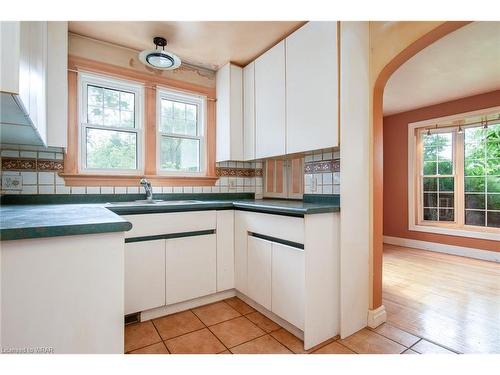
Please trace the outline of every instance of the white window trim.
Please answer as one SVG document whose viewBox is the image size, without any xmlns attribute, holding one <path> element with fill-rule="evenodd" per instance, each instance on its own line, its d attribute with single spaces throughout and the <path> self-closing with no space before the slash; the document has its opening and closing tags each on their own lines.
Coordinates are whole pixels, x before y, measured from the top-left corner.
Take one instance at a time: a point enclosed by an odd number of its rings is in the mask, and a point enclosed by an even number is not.
<svg viewBox="0 0 500 375">
<path fill-rule="evenodd" d="M 408 124 L 408 224 L 409 231 L 415 231 L 447 235 L 492 240 L 500 240 L 500 231 L 496 228 L 481 227 L 464 225 L 463 227 L 457 227 L 456 223 L 447 224 L 437 223 L 421 224 L 418 218 L 420 215 L 417 203 L 420 196 L 417 186 L 418 177 L 417 173 L 419 164 L 416 147 L 417 143 L 416 131 L 418 128 L 431 127 L 438 123 L 448 123 L 468 117 L 476 115 L 486 115 L 492 113 L 496 113 L 500 110 L 500 106 L 491 108 L 457 114 Z M 455 214 L 464 215 L 464 209 L 463 204 L 456 204 Z M 464 200 L 458 200 L 457 185 L 464 183 L 457 177 L 455 185 L 455 200 L 462 201 Z M 462 163 L 457 163 L 455 158 L 455 168 L 463 168 Z M 453 157 L 456 158 L 455 151 Z"/>
<path fill-rule="evenodd" d="M 207 143 L 206 139 L 207 129 L 207 119 L 206 115 L 207 107 L 207 98 L 201 95 L 191 94 L 176 90 L 161 87 L 157 87 L 156 104 L 156 125 L 157 129 L 156 140 L 156 156 L 157 174 L 162 176 L 183 177 L 196 177 L 205 176 L 206 172 L 206 157 Z M 200 170 L 197 172 L 171 171 L 161 169 L 161 142 L 162 136 L 169 136 L 188 139 L 196 139 L 200 141 Z M 196 105 L 198 107 L 197 124 L 198 134 L 195 136 L 190 136 L 179 134 L 168 133 L 160 131 L 161 111 L 161 100 L 164 99 L 183 102 Z"/>
<path fill-rule="evenodd" d="M 105 75 L 84 72 L 80 72 L 78 79 L 78 107 L 78 142 L 79 146 L 78 159 L 78 169 L 81 174 L 100 174 L 109 175 L 110 173 L 121 175 L 134 175 L 143 174 L 144 168 L 144 86 L 136 82 L 113 78 Z M 85 168 L 86 152 L 86 128 L 91 128 L 107 130 L 113 130 L 133 133 L 137 134 L 136 153 L 137 169 L 121 169 L 111 168 L 107 169 Z M 82 121 L 87 118 L 87 85 L 93 85 L 118 90 L 132 92 L 135 94 L 135 107 L 134 111 L 136 128 L 122 128 L 87 124 Z"/>
</svg>

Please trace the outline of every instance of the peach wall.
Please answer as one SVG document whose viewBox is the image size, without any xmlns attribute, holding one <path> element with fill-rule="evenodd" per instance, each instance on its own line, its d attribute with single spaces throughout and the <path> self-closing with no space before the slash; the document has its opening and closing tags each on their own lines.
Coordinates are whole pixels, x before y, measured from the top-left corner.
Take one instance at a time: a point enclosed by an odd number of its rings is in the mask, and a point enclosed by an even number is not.
<svg viewBox="0 0 500 375">
<path fill-rule="evenodd" d="M 408 230 L 408 123 L 492 107 L 500 105 L 500 90 L 488 93 L 469 97 L 384 117 L 383 128 L 383 152 L 384 180 L 383 231 L 384 235 L 467 247 L 500 252 L 499 241 L 477 239 L 465 237 L 442 235 Z"/>
</svg>

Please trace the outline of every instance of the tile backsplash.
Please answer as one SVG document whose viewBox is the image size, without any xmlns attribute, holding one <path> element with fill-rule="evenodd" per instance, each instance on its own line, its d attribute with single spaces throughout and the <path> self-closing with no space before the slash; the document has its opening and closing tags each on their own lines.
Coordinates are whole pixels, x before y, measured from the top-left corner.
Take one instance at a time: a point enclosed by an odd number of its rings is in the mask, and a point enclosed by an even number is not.
<svg viewBox="0 0 500 375">
<path fill-rule="evenodd" d="M 140 192 L 140 187 L 122 187 L 118 186 L 112 187 L 107 186 L 97 187 L 66 187 L 63 179 L 57 173 L 63 170 L 63 149 L 52 149 L 40 151 L 38 147 L 23 147 L 1 146 L 1 173 L 2 179 L 1 194 L 136 194 Z M 159 186 L 153 187 L 153 193 L 234 193 L 238 192 L 255 193 L 257 198 L 262 196 L 262 162 L 234 162 L 230 161 L 217 163 L 216 169 L 219 179 L 214 186 L 187 186 L 179 187 Z M 20 180 L 20 184 L 10 184 L 11 180 Z"/>
<path fill-rule="evenodd" d="M 322 151 L 310 152 L 305 155 L 304 164 L 304 194 L 340 194 L 340 151 L 324 150 Z"/>
</svg>

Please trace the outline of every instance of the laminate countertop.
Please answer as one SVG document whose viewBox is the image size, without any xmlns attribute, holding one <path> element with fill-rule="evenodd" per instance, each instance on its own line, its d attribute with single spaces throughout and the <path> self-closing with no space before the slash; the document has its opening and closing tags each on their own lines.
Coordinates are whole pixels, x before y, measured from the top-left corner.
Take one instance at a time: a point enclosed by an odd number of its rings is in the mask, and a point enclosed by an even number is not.
<svg viewBox="0 0 500 375">
<path fill-rule="evenodd" d="M 237 199 L 183 200 L 179 202 L 166 201 L 155 204 L 131 204 L 127 202 L 105 203 L 85 203 L 73 204 L 69 203 L 39 204 L 18 204 L 2 203 L 0 210 L 0 237 L 2 241 L 11 240 L 74 235 L 129 231 L 133 225 L 126 220 L 126 215 L 211 210 L 227 210 L 232 209 L 298 217 L 306 215 L 341 211 L 338 196 L 337 199 L 322 199 L 315 201 L 307 201 L 264 199 Z M 112 197 L 108 201 L 113 202 Z"/>
</svg>

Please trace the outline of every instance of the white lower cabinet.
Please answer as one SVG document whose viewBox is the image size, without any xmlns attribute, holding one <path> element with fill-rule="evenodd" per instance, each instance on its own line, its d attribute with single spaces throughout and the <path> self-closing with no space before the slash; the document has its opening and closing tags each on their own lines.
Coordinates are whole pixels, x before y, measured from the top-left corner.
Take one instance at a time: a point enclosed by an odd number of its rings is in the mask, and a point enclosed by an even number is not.
<svg viewBox="0 0 500 375">
<path fill-rule="evenodd" d="M 216 234 L 210 234 L 208 235 L 199 235 L 188 237 L 184 237 L 166 240 L 166 303 L 167 305 L 211 294 L 216 292 L 216 280 L 217 276 L 216 257 Z"/>
<path fill-rule="evenodd" d="M 138 312 L 165 305 L 165 240 L 147 241 L 125 243 L 125 264 L 124 269 L 125 287 L 125 314 L 129 314 Z"/>
<path fill-rule="evenodd" d="M 305 263 L 304 250 L 297 248 L 276 243 L 272 243 L 272 308 L 272 312 L 294 325 L 302 330 L 304 329 L 305 291 Z"/>
<path fill-rule="evenodd" d="M 248 279 L 247 292 L 249 297 L 267 309 L 271 310 L 272 297 L 271 286 L 272 258 L 272 242 L 251 236 L 248 236 Z"/>
</svg>

